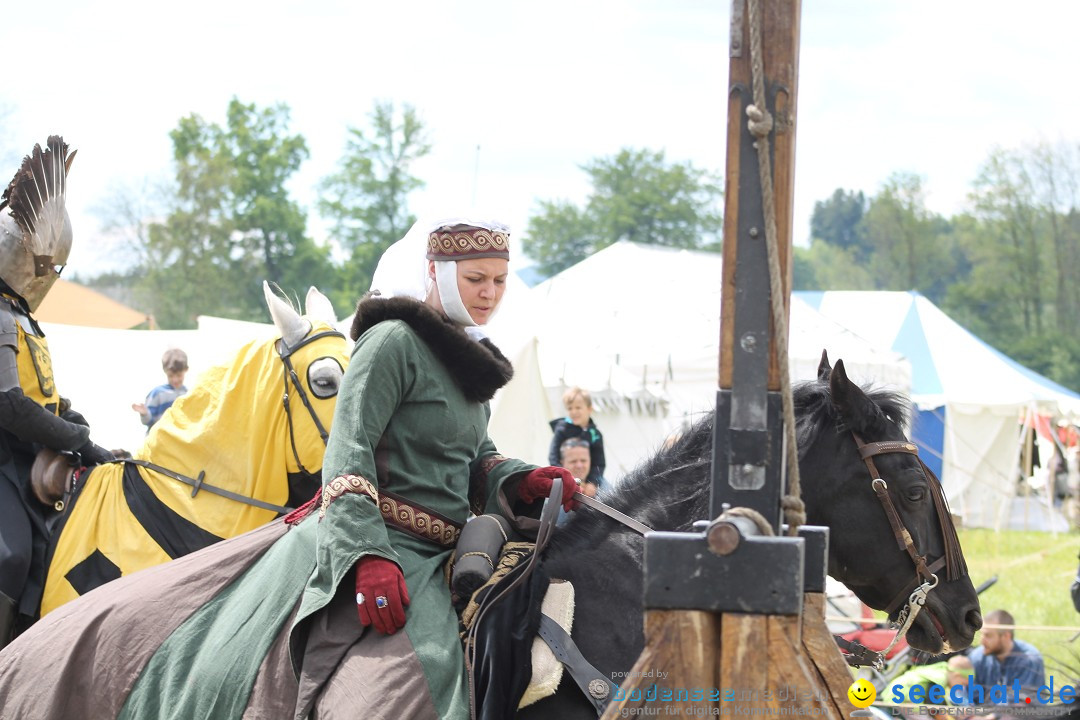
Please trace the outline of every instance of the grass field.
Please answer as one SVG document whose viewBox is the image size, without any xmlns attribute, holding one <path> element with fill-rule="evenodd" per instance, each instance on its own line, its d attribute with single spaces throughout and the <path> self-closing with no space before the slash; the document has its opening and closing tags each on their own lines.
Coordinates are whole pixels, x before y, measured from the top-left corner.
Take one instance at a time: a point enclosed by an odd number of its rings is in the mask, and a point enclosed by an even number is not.
<svg viewBox="0 0 1080 720">
<path fill-rule="evenodd" d="M 980 595 L 983 613 L 996 609 L 1005 609 L 1013 615 L 1018 626 L 1015 636 L 1038 647 L 1046 659 L 1048 674 L 1060 667 L 1060 661 L 1066 661 L 1080 677 L 1080 638 L 1072 640 L 1080 630 L 1080 615 L 1071 604 L 1070 587 L 1077 572 L 1080 535 L 1063 533 L 1055 535 L 1046 532 L 996 531 L 980 529 L 962 529 L 958 532 L 973 584 L 977 585 L 996 575 L 999 581 Z M 1057 626 L 1056 630 L 1036 630 L 1025 626 Z"/>
</svg>

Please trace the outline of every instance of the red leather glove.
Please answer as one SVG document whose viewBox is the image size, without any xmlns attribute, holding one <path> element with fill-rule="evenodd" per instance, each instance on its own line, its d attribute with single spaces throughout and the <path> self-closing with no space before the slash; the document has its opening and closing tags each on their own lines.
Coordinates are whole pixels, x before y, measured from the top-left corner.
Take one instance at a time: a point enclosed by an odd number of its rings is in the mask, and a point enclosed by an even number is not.
<svg viewBox="0 0 1080 720">
<path fill-rule="evenodd" d="M 529 503 L 548 497 L 553 483 L 553 479 L 557 477 L 562 478 L 562 508 L 568 512 L 577 508 L 580 503 L 572 498 L 578 487 L 572 474 L 566 468 L 550 466 L 535 469 L 526 475 L 519 485 L 518 494 L 522 501 Z"/>
<path fill-rule="evenodd" d="M 356 563 L 356 585 L 359 621 L 364 626 L 374 625 L 375 629 L 384 634 L 392 634 L 404 626 L 406 621 L 405 608 L 409 606 L 410 601 L 402 571 L 396 563 L 376 555 L 366 555 Z"/>
</svg>

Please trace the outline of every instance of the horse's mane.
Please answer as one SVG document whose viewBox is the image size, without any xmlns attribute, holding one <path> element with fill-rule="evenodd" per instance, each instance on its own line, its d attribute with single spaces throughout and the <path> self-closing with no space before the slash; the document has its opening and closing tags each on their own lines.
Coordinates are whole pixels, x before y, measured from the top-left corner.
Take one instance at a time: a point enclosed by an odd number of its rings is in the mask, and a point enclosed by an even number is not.
<svg viewBox="0 0 1080 720">
<path fill-rule="evenodd" d="M 602 491 L 596 498 L 631 516 L 655 530 L 688 530 L 694 520 L 705 519 L 708 510 L 714 413 L 709 412 L 622 478 L 617 488 Z M 553 546 L 589 545 L 623 526 L 594 510 L 582 506 L 559 530 L 552 542 Z M 683 520 L 672 525 L 671 520 L 676 517 Z"/>
<path fill-rule="evenodd" d="M 796 421 L 796 436 L 800 458 L 825 429 L 830 428 L 839 433 L 852 429 L 846 426 L 832 402 L 827 381 L 815 380 L 797 384 L 793 388 L 793 402 Z M 861 389 L 876 407 L 876 411 L 860 419 L 863 432 L 869 436 L 885 436 L 887 425 L 895 423 L 905 428 L 910 417 L 911 403 L 905 395 L 897 391 L 864 385 Z"/>
<path fill-rule="evenodd" d="M 600 492 L 598 499 L 646 524 L 654 530 L 688 531 L 694 521 L 708 519 L 710 494 L 714 413 L 709 412 L 625 476 L 615 488 Z M 839 433 L 846 428 L 831 400 L 828 383 L 816 380 L 797 384 L 793 389 L 797 441 L 801 449 L 809 447 L 827 428 Z M 592 509 L 581 508 L 569 518 L 552 540 L 552 548 L 589 547 L 622 526 Z M 868 435 L 883 435 L 887 423 L 905 425 L 910 413 L 910 401 L 901 393 L 881 388 L 862 387 L 877 409 L 859 421 Z"/>
</svg>

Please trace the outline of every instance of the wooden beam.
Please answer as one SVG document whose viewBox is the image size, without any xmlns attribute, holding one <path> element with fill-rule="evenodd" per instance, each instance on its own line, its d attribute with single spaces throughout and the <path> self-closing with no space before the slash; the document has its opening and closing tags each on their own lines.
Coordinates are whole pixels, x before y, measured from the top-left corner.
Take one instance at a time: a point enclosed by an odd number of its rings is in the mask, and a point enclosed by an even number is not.
<svg viewBox="0 0 1080 720">
<path fill-rule="evenodd" d="M 774 132 L 769 139 L 773 153 L 772 174 L 776 213 L 776 222 L 785 297 L 790 297 L 791 277 L 790 253 L 792 230 L 799 41 L 801 0 L 762 0 L 762 42 L 766 88 L 774 120 Z M 719 387 L 731 389 L 736 295 L 736 251 L 739 242 L 764 242 L 764 227 L 756 240 L 739 237 L 740 188 L 757 174 L 756 158 L 742 152 L 744 136 L 749 133 L 745 111 L 752 98 L 751 59 L 747 0 L 733 0 L 731 55 L 729 65 L 727 133 L 727 157 L 725 169 L 725 194 Z M 770 350 L 769 390 L 779 390 L 779 380 L 775 349 Z M 735 20 L 740 13 L 745 20 L 736 27 Z M 752 165 L 742 166 L 752 160 Z"/>
</svg>

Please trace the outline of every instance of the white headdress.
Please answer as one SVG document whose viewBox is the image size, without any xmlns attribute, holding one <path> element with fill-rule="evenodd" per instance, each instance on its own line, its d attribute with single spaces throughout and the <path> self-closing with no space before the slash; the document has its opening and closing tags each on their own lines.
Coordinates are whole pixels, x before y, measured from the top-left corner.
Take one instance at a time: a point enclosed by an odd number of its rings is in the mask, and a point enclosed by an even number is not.
<svg viewBox="0 0 1080 720">
<path fill-rule="evenodd" d="M 444 310 L 451 319 L 466 328 L 477 326 L 462 303 L 458 289 L 456 261 L 462 259 L 490 257 L 508 258 L 509 228 L 503 223 L 471 217 L 445 217 L 437 219 L 419 219 L 402 239 L 393 244 L 384 252 L 374 273 L 371 289 L 383 297 L 407 296 L 423 301 L 430 291 L 431 281 L 427 274 L 427 260 L 435 260 L 435 280 Z"/>
</svg>

